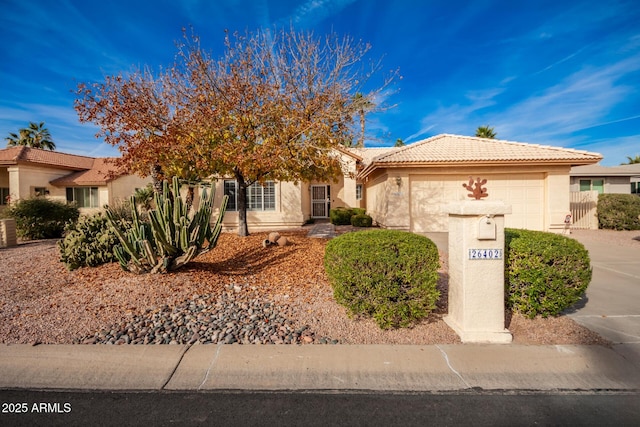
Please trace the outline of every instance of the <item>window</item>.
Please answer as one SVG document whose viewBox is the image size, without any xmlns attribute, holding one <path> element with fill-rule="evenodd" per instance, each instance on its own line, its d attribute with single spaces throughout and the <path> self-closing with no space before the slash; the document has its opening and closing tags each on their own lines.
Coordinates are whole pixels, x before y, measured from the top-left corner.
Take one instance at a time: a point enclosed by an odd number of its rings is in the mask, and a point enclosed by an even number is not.
<svg viewBox="0 0 640 427">
<path fill-rule="evenodd" d="M 66 189 L 66 196 L 68 202 L 75 202 L 79 208 L 97 208 L 99 203 L 98 196 L 98 187 L 72 187 Z"/>
<path fill-rule="evenodd" d="M 9 194 L 9 188 L 0 188 L 0 205 L 6 205 L 8 204 Z"/>
<path fill-rule="evenodd" d="M 49 195 L 49 190 L 45 187 L 35 187 L 34 190 L 34 195 L 37 197 Z"/>
<path fill-rule="evenodd" d="M 236 181 L 230 181 L 224 180 L 224 195 L 229 196 L 228 202 L 226 210 L 229 211 L 237 211 L 237 200 Z"/>
<path fill-rule="evenodd" d="M 255 183 L 247 188 L 247 196 L 246 205 L 248 211 L 271 211 L 275 210 L 275 183 L 272 181 L 268 181 L 263 185 L 259 183 Z M 237 185 L 236 181 L 228 180 L 224 180 L 224 194 L 229 196 L 229 200 L 227 206 L 228 211 L 238 211 L 237 198 Z"/>
<path fill-rule="evenodd" d="M 639 194 L 640 192 L 640 182 L 631 182 L 631 194 Z"/>
<path fill-rule="evenodd" d="M 598 191 L 599 195 L 604 193 L 604 180 L 600 179 L 594 180 L 587 179 L 585 180 L 580 180 L 579 184 L 580 186 L 580 191 Z"/>
<path fill-rule="evenodd" d="M 357 184 L 356 187 L 356 200 L 360 200 L 362 199 L 362 195 L 363 185 L 361 184 Z"/>
</svg>

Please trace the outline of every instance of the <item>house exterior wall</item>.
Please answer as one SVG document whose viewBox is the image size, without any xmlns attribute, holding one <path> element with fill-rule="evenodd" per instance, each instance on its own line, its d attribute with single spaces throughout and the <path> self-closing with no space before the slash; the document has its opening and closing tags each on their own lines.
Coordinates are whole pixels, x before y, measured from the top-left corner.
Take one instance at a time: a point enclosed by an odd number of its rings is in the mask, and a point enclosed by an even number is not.
<svg viewBox="0 0 640 427">
<path fill-rule="evenodd" d="M 366 194 L 366 211 L 372 218 L 374 222 L 382 227 L 388 227 L 387 218 L 389 193 L 387 189 L 387 185 L 388 175 L 385 173 L 377 173 L 369 177 L 363 190 Z"/>
<path fill-rule="evenodd" d="M 70 171 L 63 169 L 38 167 L 29 165 L 16 165 L 8 168 L 10 187 L 10 195 L 12 200 L 25 199 L 35 196 L 35 187 L 45 187 L 49 192 L 48 197 L 55 200 L 66 201 L 66 194 L 65 189 L 52 186 L 49 182 L 53 180 L 69 174 Z"/>
<path fill-rule="evenodd" d="M 558 166 L 547 169 L 545 183 L 545 195 L 544 204 L 545 208 L 544 225 L 543 231 L 557 232 L 559 233 L 565 230 L 566 226 L 564 221 L 566 216 L 571 213 L 570 206 L 570 178 L 569 174 L 570 170 L 570 166 Z"/>
<path fill-rule="evenodd" d="M 0 169 L 0 187 L 8 187 L 11 200 L 27 199 L 36 196 L 34 188 L 44 188 L 48 191 L 47 198 L 58 201 L 66 202 L 66 186 L 52 186 L 49 181 L 68 175 L 71 171 L 64 169 L 21 164 Z M 81 214 L 88 215 L 101 211 L 104 205 L 114 203 L 115 200 L 128 198 L 136 188 L 145 186 L 151 180 L 147 178 L 140 178 L 134 175 L 126 175 L 112 181 L 105 185 L 91 185 L 86 187 L 98 187 L 98 208 L 79 208 Z"/>
<path fill-rule="evenodd" d="M 604 180 L 604 193 L 621 194 L 630 194 L 631 190 L 631 179 L 627 176 L 605 176 L 607 177 L 599 176 L 572 176 L 570 179 L 570 190 L 575 192 L 580 191 L 580 180 Z"/>
<path fill-rule="evenodd" d="M 302 207 L 302 183 L 295 184 L 290 182 L 275 182 L 275 210 L 269 211 L 247 211 L 247 219 L 249 232 L 273 230 L 300 227 L 306 220 Z M 224 193 L 224 179 L 218 179 L 215 184 L 214 210 L 212 214 L 212 222 L 217 218 Z M 236 231 L 239 225 L 238 218 L 238 212 L 226 210 L 223 222 L 223 229 L 226 231 Z"/>
<path fill-rule="evenodd" d="M 443 207 L 450 202 L 470 199 L 462 184 L 468 182 L 469 176 L 486 178 L 489 196 L 485 200 L 501 200 L 513 206 L 513 213 L 505 217 L 507 227 L 554 231 L 564 229 L 564 218 L 569 212 L 569 166 L 538 166 L 522 167 L 506 166 L 504 167 L 450 167 L 387 169 L 374 176 L 370 176 L 366 186 L 367 196 L 367 211 L 381 227 L 419 232 L 448 230 L 448 217 Z"/>
<path fill-rule="evenodd" d="M 142 178 L 136 175 L 124 175 L 113 180 L 108 183 L 108 198 L 106 203 L 111 204 L 119 200 L 127 200 L 134 194 L 136 189 L 145 187 L 153 180 L 149 177 Z"/>
<path fill-rule="evenodd" d="M 316 181 L 295 183 L 289 182 L 275 182 L 276 198 L 275 210 L 267 211 L 247 211 L 247 219 L 249 231 L 272 230 L 301 227 L 312 217 L 311 206 L 311 187 L 315 185 L 324 185 L 329 186 L 330 208 L 343 207 L 358 207 L 360 202 L 356 197 L 356 159 L 346 154 L 340 153 L 345 174 L 328 181 Z M 224 193 L 224 179 L 218 179 L 215 184 L 216 192 L 212 220 L 217 219 L 218 211 Z M 223 228 L 227 231 L 237 230 L 238 224 L 238 212 L 227 210 L 223 222 Z"/>
</svg>

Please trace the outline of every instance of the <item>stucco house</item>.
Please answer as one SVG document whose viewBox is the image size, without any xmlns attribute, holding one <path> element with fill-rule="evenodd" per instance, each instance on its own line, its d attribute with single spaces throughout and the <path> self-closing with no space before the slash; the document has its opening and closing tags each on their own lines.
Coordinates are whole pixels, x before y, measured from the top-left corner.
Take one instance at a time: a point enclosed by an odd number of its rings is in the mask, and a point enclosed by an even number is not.
<svg viewBox="0 0 640 427">
<path fill-rule="evenodd" d="M 565 217 L 570 211 L 570 171 L 572 166 L 595 164 L 603 158 L 600 154 L 566 148 L 445 134 L 432 137 L 403 147 L 393 148 L 370 148 L 342 150 L 341 154 L 345 167 L 345 174 L 334 182 L 288 183 L 267 182 L 264 187 L 257 183 L 249 193 L 248 225 L 251 231 L 299 226 L 308 220 L 328 217 L 330 207 L 364 207 L 380 227 L 418 232 L 447 232 L 448 218 L 444 208 L 449 202 L 467 199 L 467 192 L 461 184 L 468 182 L 469 176 L 487 178 L 488 200 L 501 200 L 512 205 L 512 214 L 506 216 L 506 226 L 510 227 L 561 232 L 565 227 Z M 234 180 L 220 180 L 216 185 L 218 199 L 224 194 L 231 196 L 224 222 L 226 229 L 237 228 L 237 218 Z"/>
<path fill-rule="evenodd" d="M 362 164 L 362 157 L 354 150 L 340 149 L 336 155 L 340 156 L 343 166 L 343 175 L 331 181 L 325 182 L 316 181 L 300 183 L 267 181 L 263 184 L 256 183 L 247 189 L 247 221 L 250 232 L 262 230 L 274 230 L 299 227 L 310 220 L 328 218 L 330 209 L 338 207 L 360 207 L 363 203 L 364 194 L 362 185 L 357 182 L 357 173 Z M 235 179 L 216 179 L 216 192 L 214 206 L 220 206 L 223 195 L 229 195 L 229 200 L 223 223 L 223 229 L 228 231 L 237 229 L 238 225 L 237 196 Z"/>
<path fill-rule="evenodd" d="M 570 212 L 569 172 L 572 166 L 592 164 L 602 159 L 601 154 L 558 147 L 481 138 L 442 134 L 388 152 L 373 158 L 358 175 L 358 180 L 364 183 L 366 195 L 366 210 L 378 224 L 384 227 L 420 232 L 437 232 L 448 231 L 448 216 L 444 208 L 449 202 L 468 199 L 468 193 L 462 186 L 470 177 L 487 179 L 488 200 L 501 200 L 512 206 L 512 214 L 505 217 L 505 227 L 558 232 L 565 228 L 564 220 Z"/>
<path fill-rule="evenodd" d="M 328 218 L 330 209 L 338 207 L 364 207 L 378 226 L 417 232 L 445 232 L 448 227 L 448 217 L 444 208 L 449 202 L 468 199 L 462 184 L 468 182 L 469 176 L 487 179 L 488 200 L 502 200 L 512 206 L 512 214 L 505 217 L 507 227 L 561 232 L 565 227 L 564 219 L 570 211 L 570 170 L 574 166 L 595 164 L 603 158 L 600 154 L 566 148 L 445 134 L 432 137 L 403 147 L 385 148 L 341 149 L 338 153 L 343 163 L 344 174 L 330 182 L 268 182 L 254 184 L 248 190 L 247 217 L 250 232 L 298 227 L 310 220 Z M 109 178 L 110 165 L 107 160 L 19 147 L 0 150 L 0 187 L 3 196 L 10 195 L 12 199 L 30 197 L 39 194 L 80 203 L 84 210 L 92 210 L 132 194 L 135 188 L 144 187 L 149 180 L 130 175 L 119 175 L 115 178 Z M 223 223 L 225 230 L 236 230 L 238 223 L 236 182 L 232 179 L 215 179 L 216 198 L 214 206 L 219 206 L 224 194 L 230 197 Z"/>
<path fill-rule="evenodd" d="M 113 204 L 116 200 L 125 199 L 132 195 L 136 188 L 144 187 L 151 180 L 120 172 L 112 176 L 115 169 L 108 159 L 75 155 L 20 146 L 0 150 L 0 209 L 5 208 L 11 200 L 25 199 L 38 196 L 45 196 L 49 198 L 76 203 L 82 213 L 89 213 L 100 210 L 105 204 Z"/>
<path fill-rule="evenodd" d="M 640 164 L 607 167 L 596 164 L 594 165 L 576 166 L 571 168 L 570 175 L 570 179 L 571 191 L 596 191 L 600 194 L 606 193 L 627 194 L 635 194 L 640 193 L 640 168 Z"/>
</svg>

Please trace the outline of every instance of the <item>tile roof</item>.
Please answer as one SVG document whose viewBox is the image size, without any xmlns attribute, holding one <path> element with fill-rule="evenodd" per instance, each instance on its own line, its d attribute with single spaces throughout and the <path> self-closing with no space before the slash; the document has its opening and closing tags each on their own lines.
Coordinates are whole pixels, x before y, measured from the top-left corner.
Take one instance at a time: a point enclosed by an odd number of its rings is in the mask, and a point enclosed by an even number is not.
<svg viewBox="0 0 640 427">
<path fill-rule="evenodd" d="M 402 166 L 416 166 L 462 164 L 489 165 L 523 163 L 548 163 L 577 165 L 592 164 L 601 160 L 602 156 L 597 153 L 551 146 L 482 138 L 442 134 L 402 147 L 396 148 L 373 158 L 370 164 L 362 171 L 361 176 L 366 176 L 377 167 Z"/>
<path fill-rule="evenodd" d="M 39 149 L 23 146 L 18 147 L 11 147 L 4 149 L 0 149 L 0 164 L 5 165 L 12 165 L 20 163 L 30 163 L 73 170 L 77 170 L 90 169 L 93 164 L 94 158 Z"/>
<path fill-rule="evenodd" d="M 96 186 L 103 185 L 112 180 L 117 176 L 121 174 L 113 163 L 115 159 L 107 158 L 95 158 L 92 165 L 91 169 L 75 172 L 51 181 L 50 183 L 55 186 Z"/>
<path fill-rule="evenodd" d="M 103 185 L 120 175 L 124 174 L 115 167 L 111 158 L 96 158 L 49 151 L 22 146 L 20 147 L 11 147 L 4 149 L 0 149 L 0 165 L 34 164 L 38 166 L 51 167 L 71 170 L 70 174 L 56 179 L 49 182 L 55 186 L 96 186 Z"/>
<path fill-rule="evenodd" d="M 398 149 L 394 147 L 377 147 L 375 148 L 349 148 L 349 150 L 357 154 L 361 158 L 364 165 L 367 165 L 371 163 L 373 159 L 389 152 Z"/>
<path fill-rule="evenodd" d="M 593 165 L 575 166 L 571 168 L 570 176 L 640 176 L 640 167 L 636 168 L 628 167 L 632 165 L 624 165 L 612 167 L 607 167 L 597 164 Z"/>
</svg>

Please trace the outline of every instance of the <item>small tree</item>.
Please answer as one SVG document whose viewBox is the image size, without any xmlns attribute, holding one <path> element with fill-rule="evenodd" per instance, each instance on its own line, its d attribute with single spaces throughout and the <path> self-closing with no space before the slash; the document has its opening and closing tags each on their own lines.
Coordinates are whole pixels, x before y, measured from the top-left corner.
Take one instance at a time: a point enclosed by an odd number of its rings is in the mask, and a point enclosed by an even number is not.
<svg viewBox="0 0 640 427">
<path fill-rule="evenodd" d="M 493 127 L 489 127 L 488 125 L 484 125 L 486 126 L 481 126 L 477 128 L 475 135 L 477 137 L 490 139 L 494 139 L 497 135 Z"/>
<path fill-rule="evenodd" d="M 398 138 L 395 143 L 394 146 L 395 147 L 400 147 L 405 146 L 405 145 L 404 141 L 400 138 Z"/>
<path fill-rule="evenodd" d="M 334 149 L 353 140 L 352 117 L 359 107 L 354 102 L 354 93 L 361 93 L 368 78 L 376 69 L 364 70 L 361 63 L 370 47 L 331 35 L 323 40 L 291 30 L 273 33 L 268 31 L 225 38 L 225 54 L 217 61 L 201 48 L 198 37 L 185 37 L 185 42 L 179 46 L 178 61 L 173 67 L 156 77 L 149 72 L 135 72 L 129 76 L 108 77 L 105 83 L 79 86 L 75 106 L 82 122 L 95 122 L 101 129 L 99 136 L 119 148 L 123 155 L 118 163 L 144 176 L 159 165 L 165 175 L 193 181 L 214 175 L 235 177 L 238 185 L 239 236 L 248 235 L 246 196 L 248 186 L 268 180 L 285 181 L 329 180 L 342 173 L 342 166 Z M 392 76 L 384 82 L 383 87 L 393 80 Z M 363 95 L 370 99 L 376 91 Z"/>
</svg>

